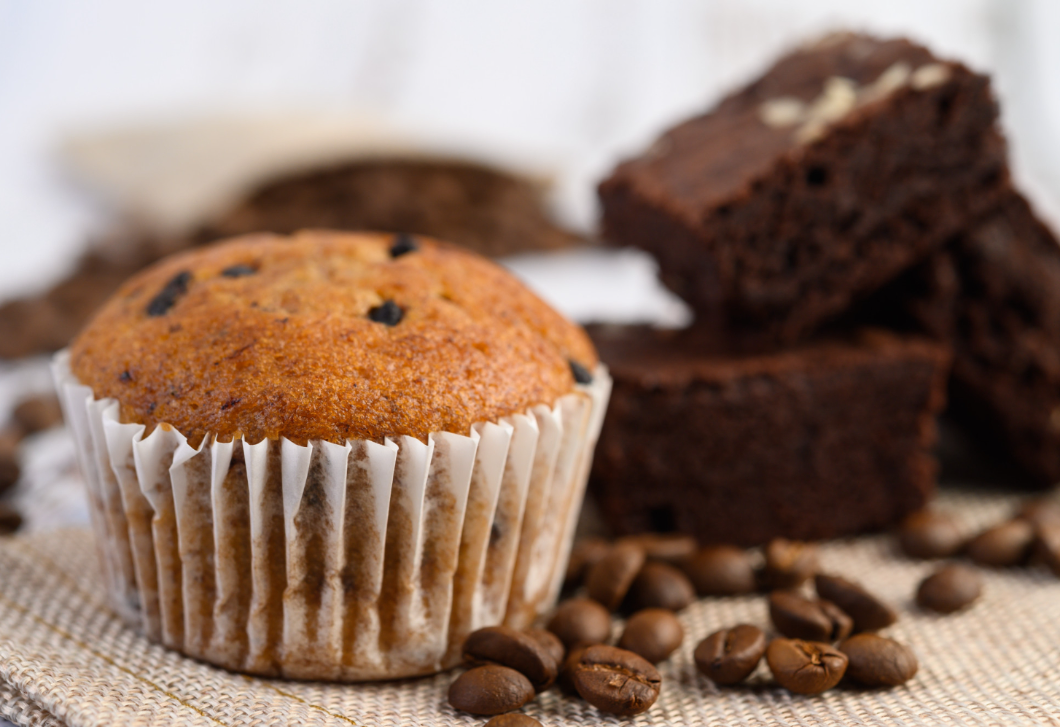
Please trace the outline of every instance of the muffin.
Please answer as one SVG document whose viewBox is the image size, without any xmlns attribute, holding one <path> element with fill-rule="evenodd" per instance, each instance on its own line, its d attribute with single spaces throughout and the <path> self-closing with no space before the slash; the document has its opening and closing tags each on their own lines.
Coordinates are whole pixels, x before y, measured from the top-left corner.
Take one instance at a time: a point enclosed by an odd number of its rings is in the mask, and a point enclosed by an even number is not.
<svg viewBox="0 0 1060 727">
<path fill-rule="evenodd" d="M 258 675 L 351 681 L 433 673 L 457 663 L 465 634 L 486 624 L 528 625 L 555 602 L 611 382 L 586 335 L 500 268 L 467 251 L 419 236 L 306 231 L 291 236 L 253 235 L 169 257 L 126 282 L 54 363 L 57 386 L 81 455 L 103 567 L 116 611 L 150 638 L 211 664 Z"/>
</svg>

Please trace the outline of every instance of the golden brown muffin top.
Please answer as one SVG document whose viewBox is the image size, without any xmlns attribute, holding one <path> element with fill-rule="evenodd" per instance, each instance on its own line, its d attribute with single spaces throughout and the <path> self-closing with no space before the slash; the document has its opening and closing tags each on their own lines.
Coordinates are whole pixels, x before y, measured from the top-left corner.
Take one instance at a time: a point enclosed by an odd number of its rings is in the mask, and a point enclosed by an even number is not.
<svg viewBox="0 0 1060 727">
<path fill-rule="evenodd" d="M 247 236 L 170 257 L 127 280 L 71 345 L 71 372 L 97 396 L 118 399 L 123 421 L 153 426 L 167 422 L 196 444 L 209 432 L 224 440 L 241 434 L 249 443 L 282 436 L 294 441 L 364 439 L 409 435 L 425 440 L 430 431 L 468 433 L 473 422 L 495 420 L 572 392 L 576 377 L 597 364 L 596 352 L 582 329 L 557 313 L 505 270 L 469 252 L 427 238 L 385 234 L 308 231 L 285 237 L 264 234 Z"/>
</svg>

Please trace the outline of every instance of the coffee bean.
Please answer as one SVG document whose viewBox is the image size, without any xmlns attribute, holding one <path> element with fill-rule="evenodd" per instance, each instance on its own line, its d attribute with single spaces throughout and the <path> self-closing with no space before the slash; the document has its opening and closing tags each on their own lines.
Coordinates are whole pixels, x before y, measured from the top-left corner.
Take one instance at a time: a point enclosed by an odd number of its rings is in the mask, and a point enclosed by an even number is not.
<svg viewBox="0 0 1060 727">
<path fill-rule="evenodd" d="M 890 687 L 899 685 L 909 681 L 918 671 L 918 660 L 910 648 L 891 639 L 872 633 L 862 633 L 854 636 L 842 642 L 838 647 L 848 658 L 846 677 L 869 687 Z"/>
<path fill-rule="evenodd" d="M 1052 497 L 1042 497 L 1030 500 L 1021 507 L 1017 517 L 1030 523 L 1037 528 L 1049 526 L 1060 527 L 1060 501 Z"/>
<path fill-rule="evenodd" d="M 574 684 L 581 697 L 602 711 L 622 716 L 634 716 L 648 710 L 658 698 L 661 688 L 661 676 L 652 664 L 636 654 L 622 649 L 604 645 L 594 645 L 586 649 L 574 671 Z"/>
<path fill-rule="evenodd" d="M 1040 526 L 1037 531 L 1034 550 L 1034 560 L 1047 566 L 1055 575 L 1060 576 L 1060 524 L 1050 525 Z"/>
<path fill-rule="evenodd" d="M 228 278 L 237 278 L 249 276 L 256 274 L 257 271 L 255 267 L 247 264 L 237 264 L 226 268 L 221 271 L 221 276 Z"/>
<path fill-rule="evenodd" d="M 722 685 L 732 685 L 743 681 L 754 671 L 766 650 L 767 640 L 764 632 L 754 625 L 741 624 L 732 628 L 716 631 L 698 644 L 694 652 L 694 659 L 698 670 L 717 684 Z"/>
<path fill-rule="evenodd" d="M 0 494 L 2 494 L 17 482 L 21 473 L 19 462 L 18 447 L 20 436 L 16 436 L 13 431 L 0 432 Z"/>
<path fill-rule="evenodd" d="M 13 417 L 17 425 L 22 429 L 25 434 L 32 434 L 61 424 L 63 420 L 62 413 L 58 399 L 53 395 L 35 396 L 21 401 L 15 408 L 13 412 Z"/>
<path fill-rule="evenodd" d="M 384 324 L 389 327 L 396 326 L 403 319 L 404 313 L 403 309 L 391 300 L 385 300 L 381 305 L 371 308 L 368 312 L 368 317 L 371 321 Z"/>
<path fill-rule="evenodd" d="M 568 696 L 580 697 L 574 684 L 573 676 L 575 668 L 580 661 L 586 649 L 594 644 L 581 643 L 570 648 L 561 666 L 559 675 L 557 679 L 557 683 L 561 691 Z"/>
<path fill-rule="evenodd" d="M 750 558 L 745 550 L 733 546 L 720 545 L 703 548 L 695 553 L 684 563 L 683 567 L 698 594 L 706 596 L 719 595 L 733 595 L 753 592 L 756 587 L 755 574 Z"/>
<path fill-rule="evenodd" d="M 407 233 L 399 233 L 395 235 L 389 251 L 391 258 L 396 258 L 401 256 L 418 250 L 418 246 L 413 236 Z"/>
<path fill-rule="evenodd" d="M 682 643 L 684 636 L 683 628 L 673 612 L 662 608 L 648 608 L 634 614 L 628 619 L 624 630 L 617 644 L 619 648 L 625 649 L 641 656 L 649 662 L 656 664 L 668 658 Z"/>
<path fill-rule="evenodd" d="M 634 580 L 623 604 L 625 610 L 634 611 L 646 608 L 664 608 L 675 612 L 684 609 L 695 600 L 695 589 L 686 575 L 668 563 L 648 561 Z"/>
<path fill-rule="evenodd" d="M 525 676 L 516 670 L 496 664 L 490 664 L 469 669 L 454 680 L 450 686 L 448 693 L 448 701 L 453 708 L 473 714 L 486 716 L 499 714 L 512 711 L 521 707 L 533 698 L 535 694 L 533 686 Z"/>
<path fill-rule="evenodd" d="M 566 650 L 563 643 L 556 635 L 549 631 L 542 629 L 532 628 L 525 631 L 526 635 L 537 641 L 540 646 L 550 655 L 558 666 L 562 664 L 566 654 Z"/>
<path fill-rule="evenodd" d="M 569 365 L 574 379 L 577 384 L 586 385 L 592 383 L 593 378 L 591 372 L 577 361 L 569 360 Z"/>
<path fill-rule="evenodd" d="M 853 620 L 855 632 L 878 630 L 894 623 L 897 619 L 897 614 L 893 609 L 855 582 L 839 577 L 820 574 L 814 577 L 818 596 L 835 604 Z"/>
<path fill-rule="evenodd" d="M 464 644 L 463 655 L 466 662 L 473 664 L 499 664 L 516 670 L 528 678 L 536 690 L 541 691 L 553 683 L 558 673 L 559 663 L 542 643 L 527 633 L 503 626 L 483 628 L 471 633 Z"/>
<path fill-rule="evenodd" d="M 596 601 L 585 598 L 573 598 L 561 603 L 546 628 L 558 637 L 568 649 L 579 643 L 602 643 L 609 639 L 611 631 L 611 617 L 607 610 Z"/>
<path fill-rule="evenodd" d="M 773 591 L 769 598 L 769 608 L 771 620 L 779 632 L 785 636 L 809 641 L 834 642 L 849 636 L 853 627 L 853 620 L 834 604 L 826 600 L 812 600 L 790 591 Z"/>
<path fill-rule="evenodd" d="M 643 549 L 648 560 L 661 561 L 676 565 L 681 563 L 693 554 L 698 547 L 696 539 L 689 535 L 677 533 L 642 533 L 620 538 L 618 542 L 631 542 L 637 544 Z"/>
<path fill-rule="evenodd" d="M 4 502 L 0 502 L 0 535 L 8 535 L 17 531 L 21 526 L 23 522 L 22 516 L 10 505 Z"/>
<path fill-rule="evenodd" d="M 967 545 L 967 554 L 974 562 L 984 565 L 999 567 L 1013 566 L 1025 563 L 1030 555 L 1034 540 L 1034 526 L 1026 520 L 1014 519 L 988 529 L 973 538 Z"/>
<path fill-rule="evenodd" d="M 789 589 L 797 587 L 815 575 L 819 567 L 817 547 L 813 544 L 777 538 L 769 542 L 765 549 L 765 565 L 763 573 L 765 584 L 769 589 Z"/>
<path fill-rule="evenodd" d="M 923 608 L 945 614 L 951 613 L 962 609 L 974 602 L 982 593 L 982 578 L 976 571 L 964 565 L 952 564 L 944 566 L 923 580 L 919 585 L 916 596 L 917 603 Z"/>
<path fill-rule="evenodd" d="M 565 579 L 565 586 L 569 588 L 575 588 L 580 584 L 589 568 L 607 554 L 611 546 L 609 542 L 601 538 L 586 538 L 574 542 L 568 564 Z"/>
<path fill-rule="evenodd" d="M 193 277 L 189 271 L 182 271 L 168 281 L 162 289 L 148 304 L 146 308 L 147 316 L 158 317 L 166 314 L 179 298 L 186 293 L 188 284 Z"/>
<path fill-rule="evenodd" d="M 597 601 L 610 611 L 615 611 L 627 593 L 633 581 L 645 562 L 645 552 L 638 544 L 626 542 L 613 545 L 609 552 L 589 569 L 586 580 L 588 596 Z"/>
<path fill-rule="evenodd" d="M 930 510 L 923 510 L 907 516 L 901 525 L 898 536 L 900 546 L 903 552 L 910 557 L 930 559 L 948 557 L 958 552 L 964 544 L 965 539 L 954 519 L 948 515 Z"/>
<path fill-rule="evenodd" d="M 844 654 L 828 644 L 794 639 L 773 639 L 767 648 L 766 659 L 776 681 L 783 687 L 797 694 L 817 694 L 833 687 L 840 681 L 846 671 L 848 660 Z"/>
<path fill-rule="evenodd" d="M 525 714 L 512 712 L 513 713 L 502 714 L 492 718 L 483 727 L 543 727 L 541 722 Z"/>
</svg>

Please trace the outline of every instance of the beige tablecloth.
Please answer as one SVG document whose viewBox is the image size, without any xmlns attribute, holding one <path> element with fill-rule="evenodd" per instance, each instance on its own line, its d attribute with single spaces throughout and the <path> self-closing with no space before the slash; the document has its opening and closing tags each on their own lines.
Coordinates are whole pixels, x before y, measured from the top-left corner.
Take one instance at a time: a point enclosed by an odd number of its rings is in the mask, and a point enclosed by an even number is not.
<svg viewBox="0 0 1060 727">
<path fill-rule="evenodd" d="M 1038 568 L 987 571 L 984 597 L 969 611 L 944 618 L 919 611 L 911 599 L 918 582 L 934 566 L 896 556 L 890 538 L 878 536 L 824 545 L 823 560 L 827 570 L 857 578 L 898 605 L 902 618 L 887 632 L 916 649 L 921 665 L 919 675 L 905 687 L 884 691 L 838 689 L 817 697 L 796 697 L 773 685 L 764 664 L 744 688 L 719 689 L 696 673 L 691 656 L 695 643 L 714 629 L 744 621 L 767 626 L 766 600 L 761 597 L 703 599 L 681 614 L 687 637 L 679 652 L 660 667 L 664 677 L 663 695 L 651 711 L 630 721 L 602 715 L 583 702 L 549 691 L 524 709 L 547 726 L 608 724 L 713 726 L 790 725 L 1060 725 L 1060 579 Z M 394 683 L 350 685 L 285 682 L 244 677 L 189 660 L 150 643 L 125 627 L 106 605 L 89 532 L 68 530 L 22 538 L 0 539 L 0 715 L 20 725 L 87 727 L 91 725 L 356 725 L 361 726 L 480 725 L 487 720 L 454 712 L 445 702 L 450 675 Z M 939 505 L 958 514 L 970 532 L 1003 517 L 1016 501 L 1007 496 L 948 491 Z"/>
</svg>

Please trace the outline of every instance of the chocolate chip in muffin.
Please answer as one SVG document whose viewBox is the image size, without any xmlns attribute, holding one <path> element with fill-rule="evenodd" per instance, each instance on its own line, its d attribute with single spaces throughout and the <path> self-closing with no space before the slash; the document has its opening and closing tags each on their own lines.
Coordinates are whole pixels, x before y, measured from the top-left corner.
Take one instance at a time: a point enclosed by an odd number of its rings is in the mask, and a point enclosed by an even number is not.
<svg viewBox="0 0 1060 727">
<path fill-rule="evenodd" d="M 583 366 L 574 360 L 570 360 L 569 363 L 575 381 L 579 384 L 591 384 L 593 379 L 592 374 Z"/>
<path fill-rule="evenodd" d="M 258 271 L 250 265 L 246 264 L 237 264 L 223 269 L 221 275 L 228 278 L 236 278 L 243 277 L 255 274 Z"/>
<path fill-rule="evenodd" d="M 395 237 L 394 241 L 389 250 L 390 258 L 397 258 L 408 253 L 417 251 L 418 247 L 413 236 L 407 233 L 398 233 Z"/>
<path fill-rule="evenodd" d="M 119 380 L 123 382 L 128 382 L 132 380 L 132 376 L 129 370 L 124 370 L 119 376 Z"/>
<path fill-rule="evenodd" d="M 149 303 L 146 309 L 147 316 L 156 317 L 164 315 L 173 307 L 179 297 L 186 292 L 188 283 L 192 277 L 191 273 L 187 271 L 182 271 L 172 278 Z"/>
<path fill-rule="evenodd" d="M 391 300 L 386 300 L 379 306 L 374 307 L 369 310 L 368 316 L 372 321 L 390 326 L 396 326 L 403 318 L 404 312 L 400 307 Z"/>
</svg>

